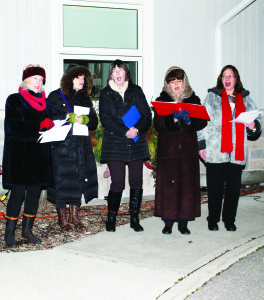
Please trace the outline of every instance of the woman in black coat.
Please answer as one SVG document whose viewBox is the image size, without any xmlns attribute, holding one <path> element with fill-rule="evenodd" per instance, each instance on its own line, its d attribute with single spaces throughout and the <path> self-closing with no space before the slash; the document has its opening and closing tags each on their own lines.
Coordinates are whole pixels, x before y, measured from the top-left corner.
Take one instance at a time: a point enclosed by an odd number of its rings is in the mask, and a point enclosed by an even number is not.
<svg viewBox="0 0 264 300">
<path fill-rule="evenodd" d="M 22 236 L 34 244 L 40 244 L 41 240 L 33 235 L 31 231 L 38 207 L 41 189 L 49 185 L 51 176 L 50 159 L 50 145 L 45 143 L 37 143 L 39 136 L 39 131 L 43 129 L 50 129 L 53 125 L 45 98 L 45 94 L 43 88 L 46 78 L 45 70 L 37 65 L 29 65 L 24 69 L 22 79 L 23 81 L 19 89 L 19 93 L 12 94 L 6 99 L 5 114 L 5 135 L 3 159 L 3 176 L 2 180 L 4 189 L 11 189 L 10 197 L 7 206 L 6 215 L 7 223 L 6 221 L 5 242 L 7 247 L 16 248 L 15 231 L 21 207 L 24 199 L 24 209 L 22 225 Z"/>
<path fill-rule="evenodd" d="M 54 181 L 53 185 L 48 188 L 47 192 L 48 200 L 55 202 L 58 215 L 58 221 L 61 228 L 66 231 L 72 231 L 73 229 L 69 223 L 73 224 L 77 230 L 85 232 L 86 228 L 79 218 L 79 211 L 81 204 L 82 193 L 86 202 L 98 197 L 98 190 L 97 169 L 93 152 L 90 135 L 73 135 L 73 127 L 64 141 L 53 143 L 51 151 L 52 157 L 53 177 Z M 89 95 L 92 89 L 93 83 L 93 78 L 88 68 L 81 66 L 76 66 L 70 65 L 61 80 L 60 90 L 56 90 L 50 93 L 47 100 L 51 106 L 52 116 L 53 120 L 63 120 L 67 119 L 70 124 L 78 123 L 88 127 L 86 132 L 96 130 L 98 123 L 98 119 Z M 79 106 L 90 109 L 88 113 L 79 116 L 73 112 L 75 106 Z M 69 220 L 67 219 L 66 204 L 70 204 L 70 211 Z"/>
<path fill-rule="evenodd" d="M 136 232 L 143 231 L 143 227 L 139 223 L 138 217 L 141 204 L 143 191 L 142 187 L 143 181 L 143 162 L 150 159 L 150 155 L 147 142 L 146 133 L 151 124 L 151 112 L 142 89 L 130 81 L 130 73 L 125 63 L 120 60 L 116 60 L 111 64 L 108 79 L 108 85 L 102 91 L 100 95 L 99 106 L 99 112 L 101 121 L 104 128 L 104 133 L 102 142 L 101 163 L 107 163 L 110 171 L 112 181 L 107 199 L 108 203 L 108 216 L 106 226 L 107 231 L 115 231 L 116 216 L 120 205 L 123 191 L 125 187 L 125 170 L 127 164 L 129 172 L 130 198 L 130 225 Z M 134 123 L 129 125 L 122 120 L 122 117 L 129 111 L 132 106 L 136 106 L 141 118 Z"/>
</svg>

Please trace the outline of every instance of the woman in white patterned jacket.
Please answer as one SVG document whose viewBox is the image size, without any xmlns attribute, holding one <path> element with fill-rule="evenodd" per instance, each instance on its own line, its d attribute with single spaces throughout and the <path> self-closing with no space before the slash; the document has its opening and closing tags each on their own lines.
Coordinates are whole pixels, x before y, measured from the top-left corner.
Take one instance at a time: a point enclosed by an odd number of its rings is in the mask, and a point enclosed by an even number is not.
<svg viewBox="0 0 264 300">
<path fill-rule="evenodd" d="M 208 93 L 203 103 L 207 110 L 211 120 L 208 123 L 207 127 L 198 132 L 199 152 L 200 157 L 204 160 L 206 167 L 206 171 L 208 194 L 208 209 L 209 213 L 207 218 L 208 224 L 208 229 L 214 231 L 218 230 L 218 223 L 220 220 L 224 193 L 225 195 L 222 214 L 222 220 L 227 231 L 236 231 L 235 221 L 240 193 L 242 171 L 245 166 L 246 160 L 247 136 L 256 137 L 260 135 L 261 129 L 261 116 L 248 124 L 229 122 L 235 119 L 240 113 L 256 110 L 257 106 L 249 96 L 249 91 L 244 89 L 237 69 L 231 65 L 227 65 L 222 70 L 218 77 L 216 87 L 208 90 Z"/>
</svg>

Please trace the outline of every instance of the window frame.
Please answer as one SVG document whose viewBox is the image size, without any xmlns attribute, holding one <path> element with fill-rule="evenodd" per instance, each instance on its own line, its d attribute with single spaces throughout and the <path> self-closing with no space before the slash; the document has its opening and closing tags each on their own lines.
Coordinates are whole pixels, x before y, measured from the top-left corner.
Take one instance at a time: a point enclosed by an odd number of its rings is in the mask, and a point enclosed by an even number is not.
<svg viewBox="0 0 264 300">
<path fill-rule="evenodd" d="M 59 35 L 59 54 L 77 54 L 84 55 L 82 54 L 91 55 L 113 55 L 132 56 L 136 57 L 137 56 L 142 57 L 142 14 L 142 9 L 141 5 L 108 3 L 77 1 L 64 0 L 61 3 L 59 11 L 59 22 L 60 26 Z M 107 48 L 95 48 L 73 47 L 65 47 L 63 44 L 63 8 L 65 5 L 74 6 L 93 7 L 112 8 L 129 9 L 138 10 L 138 49 L 129 49 Z"/>
</svg>

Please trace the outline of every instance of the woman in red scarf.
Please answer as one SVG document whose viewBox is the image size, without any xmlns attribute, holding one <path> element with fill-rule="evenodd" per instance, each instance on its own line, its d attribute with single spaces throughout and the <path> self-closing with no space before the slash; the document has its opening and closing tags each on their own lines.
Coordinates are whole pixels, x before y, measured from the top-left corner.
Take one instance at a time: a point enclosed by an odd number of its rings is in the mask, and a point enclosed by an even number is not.
<svg viewBox="0 0 264 300">
<path fill-rule="evenodd" d="M 226 231 L 236 231 L 235 221 L 240 193 L 242 171 L 245 166 L 246 160 L 247 136 L 258 136 L 261 131 L 261 120 L 260 116 L 255 120 L 247 124 L 230 122 L 239 116 L 241 113 L 256 110 L 257 108 L 254 102 L 249 96 L 249 92 L 243 88 L 238 71 L 233 65 L 227 65 L 222 70 L 218 77 L 216 87 L 208 90 L 208 94 L 203 104 L 206 108 L 211 119 L 206 128 L 198 133 L 199 147 L 199 153 L 201 157 L 205 162 L 207 171 L 208 203 L 209 214 L 207 218 L 208 222 L 208 229 L 214 231 L 218 230 L 218 223 L 220 220 L 224 191 L 225 193 L 225 198 L 223 206 L 222 219 L 225 225 Z"/>
<path fill-rule="evenodd" d="M 37 65 L 30 65 L 25 68 L 22 77 L 22 83 L 19 88 L 19 92 L 11 95 L 6 99 L 5 114 L 5 135 L 3 161 L 3 188 L 11 190 L 10 198 L 7 205 L 6 216 L 5 242 L 7 247 L 16 248 L 15 232 L 18 219 L 23 201 L 24 201 L 24 206 L 22 226 L 22 237 L 35 244 L 40 244 L 41 240 L 32 234 L 32 230 L 33 224 L 38 207 L 41 190 L 50 184 L 51 173 L 50 166 L 50 157 L 49 144 L 37 143 L 39 136 L 39 131 L 49 129 L 54 126 L 53 121 L 49 118 L 50 114 L 46 102 L 45 95 L 43 88 L 46 78 L 45 70 Z"/>
</svg>

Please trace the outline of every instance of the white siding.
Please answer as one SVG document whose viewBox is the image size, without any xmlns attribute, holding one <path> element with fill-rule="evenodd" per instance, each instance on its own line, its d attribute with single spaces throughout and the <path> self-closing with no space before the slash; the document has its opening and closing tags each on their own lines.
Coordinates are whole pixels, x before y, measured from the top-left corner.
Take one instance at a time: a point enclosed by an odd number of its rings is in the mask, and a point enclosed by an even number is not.
<svg viewBox="0 0 264 300">
<path fill-rule="evenodd" d="M 215 36 L 216 24 L 221 18 L 242 1 L 238 0 L 165 0 L 161 1 L 157 0 L 155 3 L 155 75 L 155 96 L 158 96 L 163 86 L 164 75 L 166 71 L 170 66 L 175 65 L 182 67 L 187 72 L 191 85 L 198 96 L 202 99 L 205 97 L 208 88 L 215 86 L 217 70 L 215 68 L 216 59 Z M 222 49 L 223 53 L 222 62 L 223 66 L 229 63 L 235 65 L 239 70 L 244 87 L 250 90 L 252 96 L 260 108 L 264 108 L 264 102 L 260 97 L 260 88 L 264 82 L 263 68 L 264 60 L 264 48 L 263 44 L 264 26 L 264 0 L 257 0 L 224 26 L 222 31 L 223 45 Z"/>
<path fill-rule="evenodd" d="M 201 100 L 205 97 L 208 88 L 215 86 L 216 80 L 216 55 L 215 38 L 217 22 L 235 7 L 243 1 L 241 0 L 99 0 L 96 2 L 86 1 L 90 4 L 103 3 L 116 3 L 142 6 L 142 35 L 142 78 L 142 86 L 148 100 L 155 99 L 161 92 L 163 85 L 164 75 L 167 69 L 173 65 L 181 66 L 187 73 L 192 87 Z M 60 61 L 60 51 L 59 42 L 61 38 L 60 10 L 63 0 L 0 0 L 0 126 L 0 157 L 1 159 L 4 134 L 3 129 L 4 108 L 6 97 L 10 94 L 16 92 L 21 82 L 23 68 L 28 64 L 40 64 L 45 68 L 47 75 L 46 94 L 58 87 L 63 70 Z M 222 27 L 222 64 L 232 64 L 238 67 L 244 87 L 250 91 L 252 97 L 260 108 L 264 109 L 264 104 L 261 88 L 264 84 L 264 0 L 257 0 Z M 251 150 L 250 163 L 251 168 L 264 168 L 264 157 L 257 155 L 258 146 L 254 146 L 256 151 Z M 153 181 L 147 183 L 149 176 L 145 182 L 152 192 Z M 66 0 L 70 3 L 78 3 L 73 0 Z M 262 137 L 260 144 L 264 142 Z"/>
<path fill-rule="evenodd" d="M 22 72 L 25 66 L 29 64 L 40 64 L 46 69 L 47 75 L 47 79 L 49 78 L 51 50 L 50 37 L 50 0 L 41 1 L 39 0 L 0 0 L 0 36 L 1 40 L 0 53 L 0 110 L 4 110 L 5 100 L 8 95 L 17 91 L 22 79 Z M 49 85 L 49 81 L 47 80 L 47 84 L 46 88 L 48 89 Z"/>
</svg>

